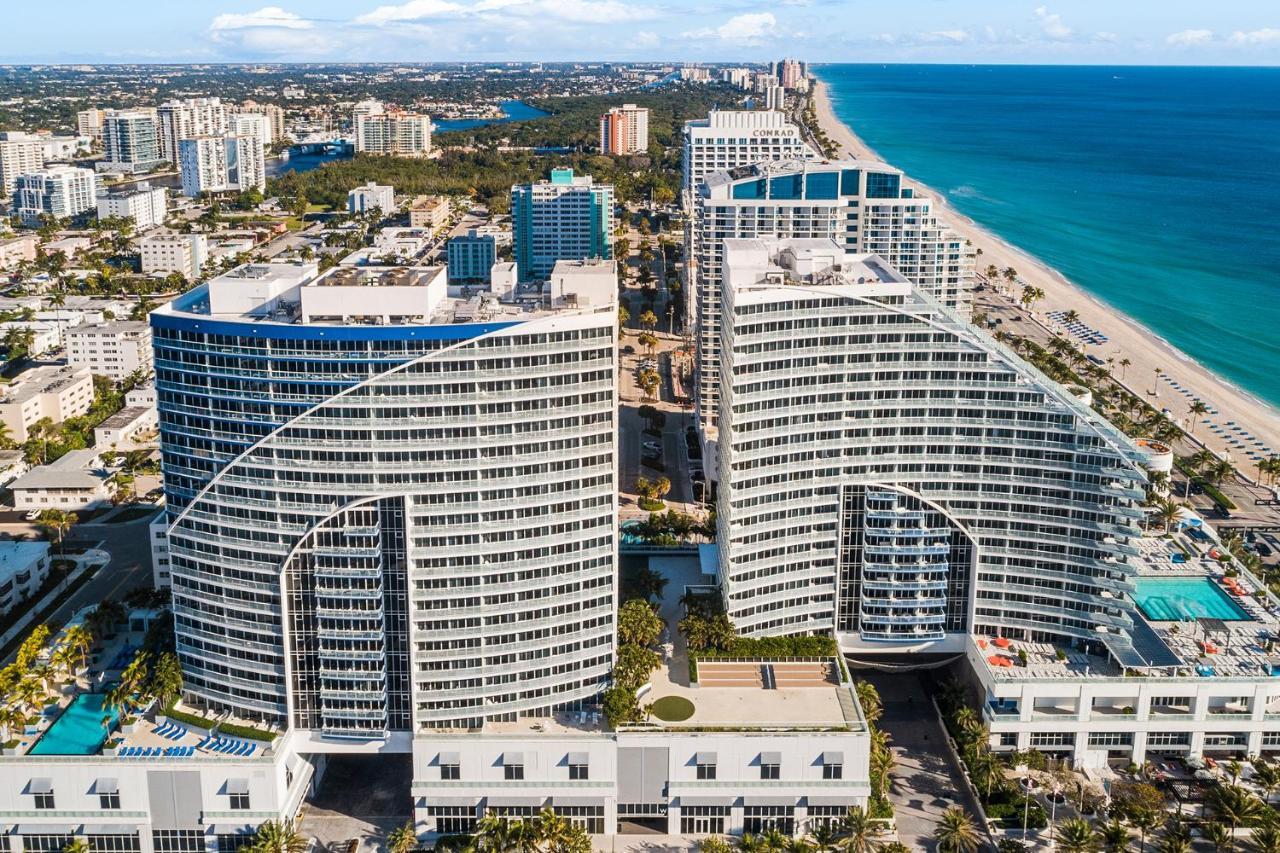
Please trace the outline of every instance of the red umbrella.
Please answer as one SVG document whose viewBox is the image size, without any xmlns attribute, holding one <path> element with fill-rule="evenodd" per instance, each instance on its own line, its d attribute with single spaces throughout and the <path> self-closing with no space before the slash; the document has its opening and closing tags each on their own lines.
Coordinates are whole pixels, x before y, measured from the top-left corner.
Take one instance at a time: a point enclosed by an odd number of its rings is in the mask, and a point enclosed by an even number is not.
<svg viewBox="0 0 1280 853">
<path fill-rule="evenodd" d="M 994 640 L 995 645 L 1001 648 L 1007 648 L 1011 645 L 1011 641 L 1005 637 L 999 637 Z"/>
</svg>

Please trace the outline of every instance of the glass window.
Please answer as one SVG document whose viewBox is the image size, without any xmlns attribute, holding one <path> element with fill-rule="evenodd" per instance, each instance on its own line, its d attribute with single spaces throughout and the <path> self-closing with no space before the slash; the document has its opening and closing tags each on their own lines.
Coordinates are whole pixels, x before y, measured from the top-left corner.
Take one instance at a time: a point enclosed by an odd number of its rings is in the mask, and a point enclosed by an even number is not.
<svg viewBox="0 0 1280 853">
<path fill-rule="evenodd" d="M 588 765 L 584 764 L 569 764 L 569 778 L 572 780 L 586 780 L 589 778 L 588 771 Z"/>
<path fill-rule="evenodd" d="M 443 780 L 460 780 L 460 765 L 456 764 L 440 764 L 440 778 Z"/>
<path fill-rule="evenodd" d="M 34 805 L 36 809 L 52 809 L 56 808 L 54 795 L 51 791 L 46 793 L 38 793 L 34 794 Z"/>
<path fill-rule="evenodd" d="M 229 795 L 230 810 L 248 810 L 250 807 L 250 801 L 248 793 L 238 793 Z"/>
<path fill-rule="evenodd" d="M 776 780 L 780 778 L 780 766 L 777 764 L 760 764 L 760 778 L 766 780 Z"/>
<path fill-rule="evenodd" d="M 713 780 L 717 778 L 716 769 L 716 764 L 712 763 L 699 763 L 696 769 L 697 771 L 696 778 L 700 780 Z"/>
<path fill-rule="evenodd" d="M 810 173 L 805 176 L 805 198 L 811 200 L 834 200 L 839 198 L 840 192 L 840 175 L 833 171 Z"/>
<path fill-rule="evenodd" d="M 843 779 L 843 764 L 824 764 L 823 769 L 823 779 Z"/>
<path fill-rule="evenodd" d="M 112 792 L 110 793 L 103 793 L 99 795 L 100 803 L 100 808 L 105 809 L 121 809 L 121 804 L 119 792 Z"/>
<path fill-rule="evenodd" d="M 523 765 L 504 765 L 504 779 L 509 780 L 524 780 L 524 769 Z"/>
</svg>

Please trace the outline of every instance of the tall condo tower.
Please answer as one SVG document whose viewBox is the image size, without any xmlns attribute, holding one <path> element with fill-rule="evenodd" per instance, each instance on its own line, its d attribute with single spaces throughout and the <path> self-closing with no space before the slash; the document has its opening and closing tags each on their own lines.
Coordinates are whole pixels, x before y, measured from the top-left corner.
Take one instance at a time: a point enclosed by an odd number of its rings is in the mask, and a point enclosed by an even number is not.
<svg viewBox="0 0 1280 853">
<path fill-rule="evenodd" d="M 609 262 L 590 275 L 568 276 L 553 294 L 518 289 L 500 301 L 488 296 L 449 298 L 444 268 L 337 267 L 317 277 L 315 265 L 274 263 L 238 267 L 151 314 L 168 509 L 173 606 L 188 699 L 241 717 L 271 721 L 317 743 L 350 740 L 408 746 L 412 732 L 466 728 L 580 706 L 599 695 L 612 662 L 616 511 L 616 273 Z"/>
<path fill-rule="evenodd" d="M 704 436 L 714 438 L 718 415 L 721 297 L 725 239 L 759 237 L 837 239 L 846 251 L 877 254 L 921 290 L 967 317 L 974 283 L 974 251 L 961 236 L 950 230 L 934 213 L 932 199 L 918 194 L 899 170 L 880 162 L 857 160 L 829 161 L 790 160 L 755 164 L 710 173 L 697 188 L 688 236 L 693 285 L 688 290 L 688 316 L 694 318 L 697 330 L 697 405 Z"/>
<path fill-rule="evenodd" d="M 962 650 L 968 633 L 1019 631 L 1044 641 L 1102 643 L 1117 660 L 1146 665 L 1134 646 L 1145 638 L 1130 601 L 1144 478 L 1140 450 L 1093 410 L 916 287 L 876 255 L 853 254 L 832 240 L 730 240 L 726 241 L 724 265 L 719 537 L 721 577 L 728 613 L 740 631 L 755 635 L 835 631 L 845 650 Z"/>
<path fill-rule="evenodd" d="M 613 185 L 595 183 L 591 176 L 575 176 L 572 168 L 558 168 L 551 171 L 550 180 L 513 186 L 511 192 L 513 226 L 514 254 L 522 280 L 546 279 L 559 260 L 608 259 L 612 257 L 613 208 L 614 190 Z"/>
</svg>

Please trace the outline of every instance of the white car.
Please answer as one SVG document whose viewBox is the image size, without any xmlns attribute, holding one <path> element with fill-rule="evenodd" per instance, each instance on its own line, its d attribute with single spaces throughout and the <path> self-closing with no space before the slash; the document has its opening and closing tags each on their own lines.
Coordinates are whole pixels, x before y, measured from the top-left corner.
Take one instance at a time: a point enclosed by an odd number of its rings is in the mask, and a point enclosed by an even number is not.
<svg viewBox="0 0 1280 853">
<path fill-rule="evenodd" d="M 662 449 L 660 444 L 655 441 L 645 441 L 642 446 L 644 450 L 653 453 L 660 453 Z"/>
<path fill-rule="evenodd" d="M 29 521 L 34 521 L 38 519 L 42 511 L 38 509 L 34 509 L 29 511 L 25 515 L 25 519 Z"/>
</svg>

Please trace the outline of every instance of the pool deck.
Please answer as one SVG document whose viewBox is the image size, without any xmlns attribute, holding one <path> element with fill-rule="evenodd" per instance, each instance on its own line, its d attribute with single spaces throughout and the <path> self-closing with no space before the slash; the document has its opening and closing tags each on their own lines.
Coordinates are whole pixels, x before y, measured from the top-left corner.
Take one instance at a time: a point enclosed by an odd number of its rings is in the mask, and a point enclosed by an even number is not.
<svg viewBox="0 0 1280 853">
<path fill-rule="evenodd" d="M 1181 662 L 1177 666 L 1152 668 L 1150 674 L 1174 677 L 1240 678 L 1259 679 L 1270 677 L 1270 666 L 1277 656 L 1266 651 L 1267 639 L 1280 639 L 1280 611 L 1268 597 L 1255 596 L 1260 586 L 1243 573 L 1235 578 L 1245 595 L 1234 594 L 1222 584 L 1224 565 L 1207 555 L 1212 548 L 1221 548 L 1211 529 L 1205 529 L 1208 541 L 1198 541 L 1182 530 L 1169 537 L 1146 536 L 1134 541 L 1140 552 L 1134 563 L 1137 578 L 1204 579 L 1215 584 L 1229 601 L 1248 616 L 1244 620 L 1225 620 L 1212 617 L 1185 621 L 1165 621 L 1145 617 L 1139 607 L 1137 614 Z M 1102 679 L 1123 677 L 1124 671 L 1113 659 L 1047 643 L 1026 642 L 1015 638 L 1006 650 L 995 645 L 995 637 L 974 635 L 974 658 L 982 661 L 991 677 L 998 680 L 1074 679 Z M 1013 666 L 992 664 L 990 657 L 1006 657 Z M 1026 653 L 1026 666 L 1018 664 L 1018 650 Z M 1180 555 L 1184 561 L 1174 562 L 1174 554 Z"/>
</svg>

